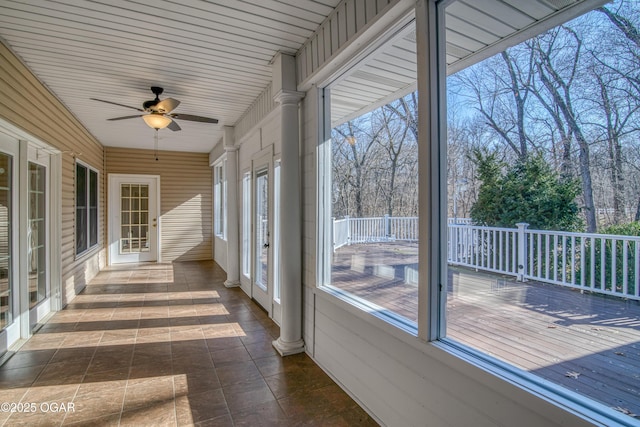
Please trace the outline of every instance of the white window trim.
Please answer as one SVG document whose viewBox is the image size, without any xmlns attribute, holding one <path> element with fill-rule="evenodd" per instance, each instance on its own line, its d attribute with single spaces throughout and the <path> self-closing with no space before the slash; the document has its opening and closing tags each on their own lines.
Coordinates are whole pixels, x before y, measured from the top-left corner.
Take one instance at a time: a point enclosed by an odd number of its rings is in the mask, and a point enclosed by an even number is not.
<svg viewBox="0 0 640 427">
<path fill-rule="evenodd" d="M 77 193 L 78 189 L 77 180 L 77 166 L 79 165 L 87 169 L 86 181 L 87 195 L 87 235 L 88 243 L 87 248 L 81 252 L 75 252 L 77 249 L 77 239 L 76 230 L 74 227 L 74 246 L 75 258 L 79 259 L 93 252 L 98 248 L 100 248 L 101 239 L 100 230 L 100 215 L 101 209 L 100 198 L 100 183 L 101 178 L 99 170 L 84 162 L 75 158 L 74 167 L 74 219 L 76 219 L 77 213 Z M 89 205 L 89 183 L 90 171 L 97 173 L 97 186 L 96 190 L 97 194 L 97 237 L 97 241 L 95 245 L 90 245 L 90 228 Z"/>
<path fill-rule="evenodd" d="M 214 174 L 214 235 L 219 238 L 225 241 L 227 240 L 227 197 L 226 156 L 222 156 L 213 164 Z"/>
<path fill-rule="evenodd" d="M 242 220 L 241 229 L 241 249 L 242 253 L 241 258 L 241 267 L 242 276 L 249 280 L 252 278 L 251 269 L 251 258 L 252 254 L 251 243 L 252 239 L 251 236 L 252 216 L 251 197 L 252 175 L 251 170 L 249 169 L 243 172 L 242 177 L 242 209 L 241 216 Z"/>
</svg>

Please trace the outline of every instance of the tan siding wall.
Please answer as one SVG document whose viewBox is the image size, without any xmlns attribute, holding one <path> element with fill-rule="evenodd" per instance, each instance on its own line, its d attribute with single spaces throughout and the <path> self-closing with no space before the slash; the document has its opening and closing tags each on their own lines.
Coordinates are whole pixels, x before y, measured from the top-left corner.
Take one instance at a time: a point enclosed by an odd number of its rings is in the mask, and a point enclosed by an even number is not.
<svg viewBox="0 0 640 427">
<path fill-rule="evenodd" d="M 79 259 L 75 259 L 75 168 L 74 153 L 83 161 L 100 172 L 100 206 L 104 206 L 103 146 L 96 140 L 49 90 L 39 82 L 28 69 L 4 44 L 0 43 L 0 118 L 12 124 L 62 152 L 62 238 L 61 244 L 63 305 L 72 300 L 75 296 L 98 271 L 105 261 L 104 243 L 104 210 L 100 211 L 99 249 L 92 251 Z"/>
<path fill-rule="evenodd" d="M 158 153 L 159 161 L 156 161 L 153 151 L 109 147 L 105 149 L 106 173 L 160 175 L 161 219 L 161 246 L 162 262 L 201 260 L 212 259 L 212 225 L 213 221 L 212 204 L 212 172 L 209 166 L 209 155 L 205 153 L 191 153 L 162 151 Z"/>
</svg>

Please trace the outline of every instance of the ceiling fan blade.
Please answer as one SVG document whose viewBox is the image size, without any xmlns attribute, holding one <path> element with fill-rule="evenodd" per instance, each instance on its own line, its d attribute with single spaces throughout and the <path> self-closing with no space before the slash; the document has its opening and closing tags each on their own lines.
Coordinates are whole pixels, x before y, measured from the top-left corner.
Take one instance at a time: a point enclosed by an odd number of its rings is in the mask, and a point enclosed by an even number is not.
<svg viewBox="0 0 640 427">
<path fill-rule="evenodd" d="M 157 103 L 153 108 L 156 111 L 160 113 L 168 113 L 175 109 L 180 103 L 178 100 L 170 98 L 166 98 Z"/>
<path fill-rule="evenodd" d="M 137 110 L 138 111 L 143 112 L 145 111 L 139 108 L 126 105 L 110 101 L 93 98 L 89 98 L 92 100 L 93 100 L 106 103 L 123 107 Z"/>
<path fill-rule="evenodd" d="M 173 131 L 180 131 L 181 129 L 181 128 L 178 124 L 178 123 L 172 120 L 170 124 L 166 127 L 169 129 Z"/>
<path fill-rule="evenodd" d="M 211 123 L 215 124 L 219 122 L 218 121 L 217 119 L 187 114 L 177 113 L 176 113 L 169 114 L 170 117 L 176 119 L 194 121 L 198 122 Z"/>
<path fill-rule="evenodd" d="M 106 119 L 109 121 L 113 121 L 126 119 L 142 117 L 144 115 L 132 115 L 130 116 L 126 116 L 114 118 Z"/>
</svg>

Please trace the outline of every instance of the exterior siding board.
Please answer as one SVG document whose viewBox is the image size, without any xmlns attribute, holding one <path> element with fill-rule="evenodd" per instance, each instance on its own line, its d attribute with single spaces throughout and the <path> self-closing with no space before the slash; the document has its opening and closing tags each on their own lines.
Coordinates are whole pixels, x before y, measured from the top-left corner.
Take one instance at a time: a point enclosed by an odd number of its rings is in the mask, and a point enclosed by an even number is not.
<svg viewBox="0 0 640 427">
<path fill-rule="evenodd" d="M 248 134 L 254 127 L 272 111 L 275 109 L 276 104 L 273 99 L 272 89 L 271 84 L 269 84 L 240 119 L 235 125 L 235 139 L 238 141 Z"/>
<path fill-rule="evenodd" d="M 156 161 L 152 151 L 109 147 L 105 149 L 106 173 L 160 175 L 161 214 L 159 220 L 161 228 L 161 248 L 162 262 L 203 260 L 212 258 L 213 215 L 212 206 L 212 174 L 207 153 L 194 153 L 161 151 L 157 153 L 160 161 Z"/>
<path fill-rule="evenodd" d="M 297 77 L 298 85 L 301 85 L 331 60 L 383 13 L 392 1 L 388 0 L 343 0 L 318 28 L 315 33 L 297 52 L 298 64 L 305 63 L 305 67 L 299 67 Z M 393 3 L 397 3 L 401 0 L 394 0 Z"/>
<path fill-rule="evenodd" d="M 95 275 L 104 264 L 104 210 L 99 211 L 99 247 L 80 257 L 75 257 L 75 156 L 98 171 L 100 178 L 100 190 L 99 206 L 104 207 L 105 203 L 104 194 L 103 147 L 64 106 L 29 70 L 4 44 L 0 43 L 0 118 L 12 124 L 45 143 L 62 152 L 61 190 L 62 194 L 62 231 L 60 252 L 61 258 L 62 304 L 67 304 Z"/>
</svg>

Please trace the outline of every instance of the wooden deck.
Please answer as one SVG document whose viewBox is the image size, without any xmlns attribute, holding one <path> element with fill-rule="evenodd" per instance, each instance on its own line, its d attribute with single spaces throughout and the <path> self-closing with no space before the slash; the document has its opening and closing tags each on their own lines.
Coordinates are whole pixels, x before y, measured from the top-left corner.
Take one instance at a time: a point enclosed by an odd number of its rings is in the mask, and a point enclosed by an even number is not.
<svg viewBox="0 0 640 427">
<path fill-rule="evenodd" d="M 447 335 L 452 338 L 542 377 L 624 412 L 640 415 L 640 302 L 612 297 L 582 293 L 568 288 L 534 282 L 516 282 L 515 278 L 450 267 L 448 274 L 447 313 Z M 405 243 L 376 243 L 341 247 L 334 256 L 332 279 L 334 285 L 414 321 L 417 321 L 417 245 Z"/>
</svg>

